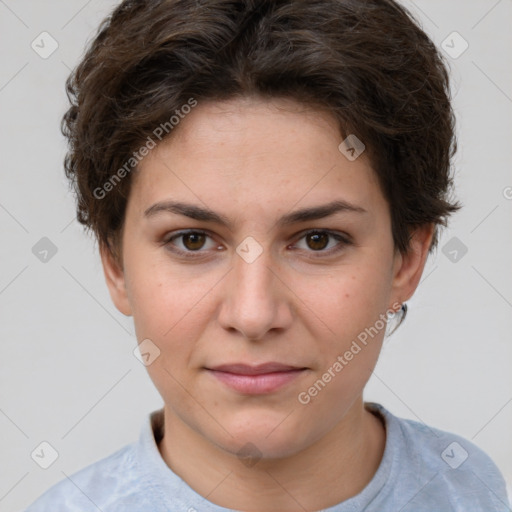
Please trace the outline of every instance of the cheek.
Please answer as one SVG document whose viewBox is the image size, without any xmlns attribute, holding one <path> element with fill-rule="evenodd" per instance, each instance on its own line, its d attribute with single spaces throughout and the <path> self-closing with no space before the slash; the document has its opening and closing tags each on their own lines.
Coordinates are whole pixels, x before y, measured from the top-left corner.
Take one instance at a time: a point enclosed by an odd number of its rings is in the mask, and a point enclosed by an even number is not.
<svg viewBox="0 0 512 512">
<path fill-rule="evenodd" d="M 327 328 L 334 332 L 338 339 L 342 339 L 346 341 L 355 337 L 364 329 L 374 324 L 379 315 L 387 310 L 390 290 L 389 281 L 383 271 L 376 271 L 377 266 L 368 266 L 361 267 L 347 267 L 336 272 L 332 272 L 329 276 L 317 276 L 312 283 L 310 279 L 302 279 L 300 288 L 297 288 L 297 295 L 305 298 L 304 302 L 308 305 L 312 313 L 318 317 Z"/>
<path fill-rule="evenodd" d="M 151 379 L 166 403 L 182 404 L 179 407 L 189 407 L 180 384 L 185 381 L 187 372 L 191 365 L 191 358 L 202 325 L 197 316 L 200 310 L 198 302 L 202 295 L 200 291 L 175 272 L 171 276 L 168 270 L 157 265 L 144 267 L 141 265 L 137 270 L 132 267 L 130 283 L 130 297 L 137 340 L 149 339 L 159 348 L 159 355 L 146 369 Z"/>
<path fill-rule="evenodd" d="M 153 341 L 161 351 L 159 357 L 148 369 L 152 378 L 168 380 L 167 370 L 177 377 L 184 374 L 188 368 L 198 363 L 193 360 L 194 351 L 208 320 L 214 314 L 211 296 L 208 292 L 214 288 L 219 278 L 211 272 L 206 272 L 200 277 L 191 266 L 187 269 L 172 265 L 162 257 L 156 257 L 152 262 L 150 257 L 142 255 L 127 263 L 129 293 L 137 339 L 141 341 L 147 338 Z"/>
<path fill-rule="evenodd" d="M 382 317 L 387 308 L 388 289 L 386 280 L 378 277 L 376 272 L 353 269 L 350 273 L 341 272 L 328 279 L 321 280 L 314 293 L 309 296 L 308 303 L 315 314 L 321 321 L 316 323 L 320 326 L 314 336 L 317 341 L 315 347 L 320 353 L 318 360 L 320 364 L 306 387 L 301 390 L 303 399 L 307 399 L 312 411 L 321 416 L 337 421 L 361 392 L 370 377 L 378 359 L 385 331 L 386 324 Z M 332 407 L 333 402 L 339 405 L 339 412 L 333 412 Z"/>
<path fill-rule="evenodd" d="M 191 324 L 185 320 L 200 298 L 200 291 L 197 286 L 197 282 L 176 266 L 171 266 L 164 256 L 147 251 L 139 250 L 138 252 L 134 251 L 132 257 L 126 261 L 128 294 L 132 308 L 135 327 L 140 336 L 164 339 L 170 337 L 177 328 L 182 332 L 185 327 Z"/>
</svg>

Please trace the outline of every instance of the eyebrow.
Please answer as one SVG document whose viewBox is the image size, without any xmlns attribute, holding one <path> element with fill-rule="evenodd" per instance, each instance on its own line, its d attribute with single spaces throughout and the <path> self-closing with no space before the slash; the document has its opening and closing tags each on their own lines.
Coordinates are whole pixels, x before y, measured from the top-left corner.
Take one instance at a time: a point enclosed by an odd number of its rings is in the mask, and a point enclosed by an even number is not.
<svg viewBox="0 0 512 512">
<path fill-rule="evenodd" d="M 207 208 L 187 203 L 168 200 L 156 203 L 151 206 L 144 211 L 144 217 L 151 217 L 160 213 L 166 212 L 185 216 L 199 221 L 212 222 L 226 227 L 232 230 L 233 224 L 226 217 Z M 320 205 L 301 209 L 294 211 L 283 216 L 278 220 L 277 225 L 283 227 L 297 223 L 325 218 L 341 212 L 367 213 L 366 209 L 343 200 L 336 200 L 324 205 Z"/>
</svg>

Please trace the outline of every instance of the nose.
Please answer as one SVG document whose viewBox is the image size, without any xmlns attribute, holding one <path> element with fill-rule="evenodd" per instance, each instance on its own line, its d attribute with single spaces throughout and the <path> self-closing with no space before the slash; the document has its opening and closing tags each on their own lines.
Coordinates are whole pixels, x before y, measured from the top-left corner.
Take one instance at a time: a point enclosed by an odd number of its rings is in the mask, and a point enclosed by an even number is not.
<svg viewBox="0 0 512 512">
<path fill-rule="evenodd" d="M 260 341 L 267 337 L 270 331 L 284 330 L 291 325 L 292 317 L 289 301 L 289 290 L 283 283 L 279 276 L 279 268 L 273 260 L 269 250 L 265 249 L 256 260 L 249 262 L 235 253 L 233 260 L 233 267 L 224 280 L 223 299 L 218 318 L 219 322 L 223 328 L 232 331 L 237 331 L 245 338 L 252 341 Z"/>
</svg>

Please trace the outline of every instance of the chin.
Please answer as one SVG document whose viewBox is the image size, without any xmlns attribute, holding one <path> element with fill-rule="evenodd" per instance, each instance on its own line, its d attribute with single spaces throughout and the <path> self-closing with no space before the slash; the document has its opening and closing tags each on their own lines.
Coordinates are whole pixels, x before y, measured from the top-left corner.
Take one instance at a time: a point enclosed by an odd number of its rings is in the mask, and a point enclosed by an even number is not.
<svg viewBox="0 0 512 512">
<path fill-rule="evenodd" d="M 290 417 L 283 421 L 286 416 L 280 415 L 277 419 L 275 414 L 267 415 L 261 413 L 248 415 L 243 420 L 239 418 L 237 422 L 225 423 L 225 428 L 231 435 L 225 434 L 221 439 L 213 440 L 222 449 L 242 459 L 265 459 L 280 459 L 293 456 L 313 443 L 315 437 L 321 437 L 321 433 L 316 436 L 311 432 L 307 432 L 307 426 L 303 422 L 299 425 L 297 421 L 288 421 Z"/>
</svg>

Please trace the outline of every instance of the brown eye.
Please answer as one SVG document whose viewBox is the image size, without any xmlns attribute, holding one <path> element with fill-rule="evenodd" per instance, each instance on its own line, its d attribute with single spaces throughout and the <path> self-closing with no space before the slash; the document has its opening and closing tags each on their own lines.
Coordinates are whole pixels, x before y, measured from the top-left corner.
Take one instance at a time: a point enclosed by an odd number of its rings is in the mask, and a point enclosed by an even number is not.
<svg viewBox="0 0 512 512">
<path fill-rule="evenodd" d="M 325 230 L 316 229 L 305 232 L 299 240 L 299 243 L 295 244 L 295 248 L 308 253 L 310 258 L 317 258 L 333 256 L 345 250 L 353 244 L 350 236 L 342 233 Z"/>
<path fill-rule="evenodd" d="M 215 249 L 215 243 L 211 236 L 206 232 L 195 230 L 177 232 L 175 234 L 164 239 L 163 244 L 167 249 L 181 256 L 196 257 L 201 257 L 207 254 L 208 250 Z"/>
<path fill-rule="evenodd" d="M 329 241 L 330 235 L 324 232 L 311 232 L 306 235 L 306 239 L 308 244 L 308 247 L 314 250 L 323 250 L 328 245 Z"/>
<path fill-rule="evenodd" d="M 193 251 L 201 249 L 205 243 L 206 237 L 203 233 L 196 232 L 192 233 L 181 235 L 183 241 L 183 245 L 189 250 Z"/>
</svg>

